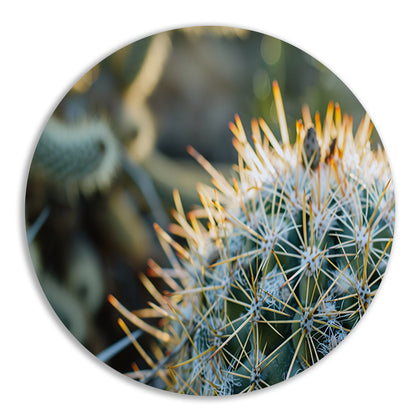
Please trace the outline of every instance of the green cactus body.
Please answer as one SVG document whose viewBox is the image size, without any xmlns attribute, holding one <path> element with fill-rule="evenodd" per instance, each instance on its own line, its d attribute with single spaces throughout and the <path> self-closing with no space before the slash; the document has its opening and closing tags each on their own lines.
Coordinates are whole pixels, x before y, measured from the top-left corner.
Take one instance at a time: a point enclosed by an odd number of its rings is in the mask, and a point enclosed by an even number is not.
<svg viewBox="0 0 416 416">
<path fill-rule="evenodd" d="M 383 150 L 370 149 L 371 122 L 366 115 L 354 136 L 351 117 L 341 115 L 339 107 L 330 103 L 323 125 L 317 114 L 313 124 L 307 107 L 303 108 L 303 120 L 296 123 L 297 137 L 290 141 L 278 84 L 273 83 L 281 137 L 280 142 L 262 119 L 252 121 L 252 145 L 248 141 L 239 116 L 230 125 L 239 159 L 232 185 L 191 147 L 190 152 L 212 176 L 214 187 L 198 185 L 202 207 L 185 215 L 178 193 L 174 193 L 176 223 L 170 230 L 186 240 L 186 247 L 181 246 L 159 227 L 154 227 L 172 266 L 164 270 L 151 262 L 151 274 L 163 279 L 173 292 L 167 297 L 159 294 L 147 276 L 141 278 L 157 302 L 150 303 L 153 315 L 162 318 L 158 327 L 149 326 L 144 319 L 127 311 L 111 296 L 110 301 L 133 323 L 156 338 L 154 350 L 145 352 L 137 348 L 150 367 L 134 372 L 140 381 L 181 393 L 201 395 L 224 395 L 251 391 L 280 382 L 311 366 L 333 349 L 349 333 L 368 307 L 383 277 L 389 257 L 394 227 L 394 198 L 388 163 Z"/>
<path fill-rule="evenodd" d="M 110 184 L 118 168 L 119 162 L 119 145 L 107 123 L 102 120 L 86 120 L 77 124 L 72 124 L 65 123 L 55 118 L 51 118 L 41 136 L 33 158 L 33 168 L 39 174 L 43 175 L 49 180 L 53 181 L 60 186 L 64 186 L 69 192 L 81 191 L 85 194 L 91 193 L 98 189 L 103 189 Z"/>
</svg>

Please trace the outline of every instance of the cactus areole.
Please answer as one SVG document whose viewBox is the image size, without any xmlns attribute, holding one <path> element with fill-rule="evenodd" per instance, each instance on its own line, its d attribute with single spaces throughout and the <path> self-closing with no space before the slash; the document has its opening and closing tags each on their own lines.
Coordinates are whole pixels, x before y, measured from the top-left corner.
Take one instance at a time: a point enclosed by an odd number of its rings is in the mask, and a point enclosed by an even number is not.
<svg viewBox="0 0 416 416">
<path fill-rule="evenodd" d="M 313 365 L 339 344 L 358 322 L 370 304 L 383 278 L 389 258 L 394 228 L 394 197 L 389 166 L 383 148 L 371 148 L 372 123 L 366 115 L 353 134 L 353 120 L 331 102 L 323 119 L 317 113 L 313 119 L 307 106 L 302 107 L 302 118 L 296 122 L 296 137 L 289 137 L 279 86 L 275 81 L 273 87 L 279 125 L 276 136 L 262 118 L 251 120 L 251 134 L 247 136 L 238 115 L 230 126 L 238 159 L 232 180 L 228 180 L 190 146 L 189 153 L 211 174 L 213 186 L 197 185 L 202 206 L 188 213 L 184 212 L 178 192 L 174 192 L 176 222 L 167 232 L 155 225 L 157 235 L 171 265 L 163 269 L 151 261 L 148 276 L 140 275 L 141 280 L 153 298 L 147 309 L 132 313 L 111 296 L 110 300 L 123 316 L 118 322 L 128 334 L 126 319 L 150 335 L 151 341 L 146 349 L 133 340 L 144 367 L 135 369 L 131 376 L 146 384 L 176 392 L 195 395 L 230 395 L 264 388 L 289 378 Z M 162 279 L 170 292 L 156 290 L 154 282 Z M 174 235 L 187 242 L 181 246 Z"/>
</svg>

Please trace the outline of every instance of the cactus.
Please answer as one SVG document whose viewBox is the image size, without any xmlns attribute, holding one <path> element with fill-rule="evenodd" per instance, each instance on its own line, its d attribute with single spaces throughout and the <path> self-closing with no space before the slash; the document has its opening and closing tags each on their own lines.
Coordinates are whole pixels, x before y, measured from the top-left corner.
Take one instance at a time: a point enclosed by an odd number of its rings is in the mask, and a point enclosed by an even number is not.
<svg viewBox="0 0 416 416">
<path fill-rule="evenodd" d="M 45 176 L 48 180 L 65 187 L 67 191 L 72 192 L 80 191 L 86 194 L 90 194 L 98 189 L 104 189 L 110 184 L 119 166 L 119 145 L 110 128 L 104 120 L 86 120 L 77 124 L 67 124 L 52 116 L 41 136 L 34 154 L 33 163 L 33 169 L 39 174 Z"/>
<path fill-rule="evenodd" d="M 211 174 L 214 187 L 197 185 L 202 207 L 185 214 L 178 192 L 174 191 L 176 224 L 171 225 L 170 232 L 187 242 L 183 245 L 155 224 L 155 230 L 171 265 L 163 269 L 150 260 L 149 277 L 141 274 L 140 279 L 153 298 L 147 309 L 130 312 L 110 294 L 109 300 L 127 320 L 155 338 L 146 350 L 132 337 L 143 364 L 141 369 L 135 364 L 131 376 L 145 383 L 172 391 L 196 395 L 230 395 L 260 389 L 289 378 L 314 364 L 339 344 L 357 323 L 370 304 L 383 278 L 390 253 L 394 224 L 394 197 L 387 160 L 383 148 L 371 149 L 372 124 L 368 116 L 364 117 L 354 135 L 352 117 L 341 115 L 340 106 L 330 103 L 322 124 L 318 112 L 313 121 L 308 106 L 302 108 L 303 120 L 296 121 L 296 136 L 290 141 L 279 87 L 276 81 L 273 88 L 281 139 L 277 139 L 263 119 L 252 120 L 252 142 L 248 140 L 239 117 L 230 126 L 239 161 L 232 184 L 193 148 L 188 151 Z M 163 282 L 169 290 L 158 291 L 153 281 Z M 124 320 L 120 319 L 119 324 L 126 333 L 131 335 Z M 159 318 L 157 325 L 149 323 L 148 318 Z"/>
</svg>

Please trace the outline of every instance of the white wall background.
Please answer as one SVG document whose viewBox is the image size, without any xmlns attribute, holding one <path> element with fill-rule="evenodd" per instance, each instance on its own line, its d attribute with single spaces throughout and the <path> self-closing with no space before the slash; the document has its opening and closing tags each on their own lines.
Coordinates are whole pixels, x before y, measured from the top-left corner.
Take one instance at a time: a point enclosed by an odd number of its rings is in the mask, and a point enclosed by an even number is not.
<svg viewBox="0 0 416 416">
<path fill-rule="evenodd" d="M 0 408 L 5 415 L 35 414 L 52 415 L 142 415 L 231 414 L 240 415 L 260 413 L 275 414 L 339 415 L 360 414 L 415 414 L 414 389 L 416 315 L 415 310 L 416 278 L 415 175 L 416 169 L 415 100 L 416 96 L 414 46 L 416 32 L 411 1 L 305 1 L 287 2 L 258 0 L 253 2 L 221 1 L 86 1 L 56 2 L 39 0 L 10 3 L 2 7 L 0 28 L 1 56 L 0 72 L 1 142 L 0 163 L 1 217 L 1 275 Z M 66 92 L 85 71 L 104 57 L 127 43 L 153 33 L 176 27 L 202 24 L 232 25 L 264 32 L 293 44 L 318 59 L 342 79 L 367 109 L 379 132 L 390 158 L 397 199 L 397 220 L 394 247 L 386 278 L 369 312 L 360 324 L 340 347 L 312 369 L 290 381 L 266 390 L 240 397 L 217 400 L 183 398 L 141 386 L 107 368 L 76 343 L 54 316 L 37 283 L 29 259 L 23 226 L 25 181 L 32 154 L 39 135 L 50 114 Z"/>
</svg>

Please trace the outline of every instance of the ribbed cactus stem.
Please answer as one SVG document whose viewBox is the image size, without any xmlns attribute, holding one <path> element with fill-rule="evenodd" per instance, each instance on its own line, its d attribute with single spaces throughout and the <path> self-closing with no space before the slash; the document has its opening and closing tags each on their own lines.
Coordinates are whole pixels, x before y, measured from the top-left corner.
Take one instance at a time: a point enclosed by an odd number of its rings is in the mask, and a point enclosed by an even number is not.
<svg viewBox="0 0 416 416">
<path fill-rule="evenodd" d="M 119 165 L 119 144 L 108 125 L 102 120 L 86 120 L 77 124 L 69 124 L 52 117 L 42 133 L 33 158 L 33 169 L 71 192 L 79 190 L 87 194 L 106 187 L 111 183 Z"/>
</svg>

